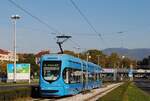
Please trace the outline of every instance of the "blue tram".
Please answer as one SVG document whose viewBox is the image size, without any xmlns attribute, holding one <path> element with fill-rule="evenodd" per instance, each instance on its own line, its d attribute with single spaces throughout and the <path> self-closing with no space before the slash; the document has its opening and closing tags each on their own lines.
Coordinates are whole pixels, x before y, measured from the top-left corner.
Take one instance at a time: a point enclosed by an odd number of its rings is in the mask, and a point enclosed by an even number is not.
<svg viewBox="0 0 150 101">
<path fill-rule="evenodd" d="M 48 55 L 45 55 L 41 57 L 40 66 L 40 78 L 39 82 L 40 90 L 40 95 L 43 96 L 64 96 L 77 94 L 85 90 L 90 89 L 96 88 L 100 87 L 102 82 L 100 78 L 101 67 L 90 62 L 87 62 L 78 58 L 76 58 L 72 56 L 64 54 L 52 54 Z"/>
</svg>

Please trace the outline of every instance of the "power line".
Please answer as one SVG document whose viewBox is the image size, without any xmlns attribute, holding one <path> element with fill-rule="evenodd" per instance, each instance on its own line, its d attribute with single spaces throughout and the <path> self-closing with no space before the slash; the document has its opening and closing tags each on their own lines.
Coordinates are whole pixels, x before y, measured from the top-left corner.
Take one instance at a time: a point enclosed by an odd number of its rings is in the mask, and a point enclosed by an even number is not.
<svg viewBox="0 0 150 101">
<path fill-rule="evenodd" d="M 30 16 L 36 20 L 40 23 L 44 25 L 49 29 L 55 32 L 50 34 L 55 34 L 53 33 L 57 34 L 62 35 L 61 32 L 60 32 L 56 29 L 49 25 L 49 24 L 42 20 L 38 17 L 34 15 L 30 12 L 28 11 L 24 8 L 12 0 L 7 0 L 16 7 L 18 8 Z M 81 11 L 73 1 L 71 0 L 71 1 L 74 6 L 79 12 L 81 16 L 82 16 L 89 25 L 94 32 L 98 34 L 98 36 L 100 36 L 103 41 L 103 37 L 102 39 L 100 32 L 99 34 L 94 27 L 87 18 Z M 71 40 L 76 46 L 80 47 L 80 45 L 75 42 L 76 41 Z"/>
<path fill-rule="evenodd" d="M 69 40 L 78 47 L 81 48 L 79 44 L 71 39 Z"/>
<path fill-rule="evenodd" d="M 47 27 L 48 28 L 54 31 L 56 33 L 50 33 L 53 34 L 62 34 L 57 30 L 55 29 L 45 22 L 36 16 L 32 14 L 28 11 L 15 2 L 11 0 L 8 0 L 9 2 L 24 12 L 29 15 L 36 20 Z M 74 44 L 80 47 L 79 44 L 78 44 L 75 42 L 71 40 Z"/>
<path fill-rule="evenodd" d="M 98 34 L 98 37 L 99 35 L 102 39 L 101 33 L 97 32 L 97 30 L 95 28 L 88 19 L 82 12 L 79 8 L 75 3 L 73 0 L 70 0 L 70 1 L 75 8 L 83 18 L 91 28 L 94 32 Z"/>
<path fill-rule="evenodd" d="M 33 18 L 39 22 L 44 25 L 51 30 L 52 30 L 57 33 L 60 34 L 60 32 L 54 28 L 44 21 L 42 20 L 38 17 L 34 15 L 28 11 L 24 8 L 22 7 L 18 4 L 12 0 L 8 0 L 9 2 L 24 12 L 29 15 Z"/>
<path fill-rule="evenodd" d="M 72 4 L 80 14 L 88 24 L 95 33 L 98 33 L 94 27 L 87 18 L 81 11 L 78 6 L 77 6 L 73 0 L 70 0 Z"/>
<path fill-rule="evenodd" d="M 71 42 L 77 46 L 78 47 L 72 47 L 79 50 L 87 51 L 88 50 L 84 47 L 81 47 L 79 44 L 74 41 L 75 40 L 70 39 Z"/>
<path fill-rule="evenodd" d="M 108 43 L 107 45 L 103 38 L 101 34 L 102 33 L 97 32 L 97 31 L 90 21 L 88 19 L 83 13 L 73 0 L 70 0 L 70 1 L 75 8 L 83 18 L 94 32 L 99 36 L 104 44 L 108 46 Z"/>
</svg>

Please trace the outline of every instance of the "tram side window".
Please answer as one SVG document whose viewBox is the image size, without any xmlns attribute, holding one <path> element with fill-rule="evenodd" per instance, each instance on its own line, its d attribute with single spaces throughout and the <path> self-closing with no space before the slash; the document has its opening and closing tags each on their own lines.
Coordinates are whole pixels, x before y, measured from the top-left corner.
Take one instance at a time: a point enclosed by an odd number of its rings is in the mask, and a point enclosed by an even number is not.
<svg viewBox="0 0 150 101">
<path fill-rule="evenodd" d="M 63 78 L 65 83 L 69 83 L 69 82 L 68 76 L 69 78 L 68 74 L 69 76 L 68 72 L 69 74 L 68 69 L 65 69 L 63 72 Z"/>
<path fill-rule="evenodd" d="M 70 68 L 66 68 L 63 72 L 63 78 L 65 82 L 66 83 L 70 84 L 77 83 L 81 83 L 82 82 L 81 79 L 82 74 L 81 76 L 82 72 L 83 71 L 79 70 Z"/>
<path fill-rule="evenodd" d="M 90 73 L 88 76 L 88 81 L 94 81 L 95 79 L 95 74 L 94 73 Z"/>
<path fill-rule="evenodd" d="M 99 79 L 102 79 L 103 77 L 103 76 L 100 72 L 99 74 Z"/>
<path fill-rule="evenodd" d="M 99 75 L 99 73 L 96 73 L 96 80 L 100 80 Z"/>
</svg>

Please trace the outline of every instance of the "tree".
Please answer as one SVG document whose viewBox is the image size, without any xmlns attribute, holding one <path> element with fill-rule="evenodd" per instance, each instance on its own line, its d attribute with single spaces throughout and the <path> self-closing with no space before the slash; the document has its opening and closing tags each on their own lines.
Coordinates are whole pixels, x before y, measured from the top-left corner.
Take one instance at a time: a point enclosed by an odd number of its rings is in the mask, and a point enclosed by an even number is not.
<svg viewBox="0 0 150 101">
<path fill-rule="evenodd" d="M 150 56 L 147 56 L 149 57 L 142 59 L 144 60 L 138 61 L 138 68 L 149 69 L 150 69 Z"/>
<path fill-rule="evenodd" d="M 128 58 L 124 58 L 123 60 L 122 58 L 121 65 L 120 67 L 123 68 L 130 68 L 130 66 L 132 63 L 132 61 Z"/>
<path fill-rule="evenodd" d="M 119 66 L 120 59 L 118 54 L 117 53 L 113 53 L 108 57 L 107 62 L 107 66 L 109 67 L 118 68 Z"/>
<path fill-rule="evenodd" d="M 106 67 L 107 61 L 107 55 L 103 54 L 97 56 L 99 56 L 99 62 L 102 67 Z"/>
<path fill-rule="evenodd" d="M 35 73 L 39 74 L 39 66 L 36 64 L 35 59 L 35 55 L 33 54 L 19 54 L 19 61 L 16 63 L 29 63 L 31 67 L 31 75 L 34 75 Z"/>
<path fill-rule="evenodd" d="M 74 52 L 69 50 L 64 50 L 64 54 L 66 54 L 71 55 L 76 57 L 78 55 Z"/>
<path fill-rule="evenodd" d="M 13 62 L 7 61 L 0 61 L 0 71 L 4 73 L 5 75 L 7 71 L 7 64 L 11 63 Z"/>
<path fill-rule="evenodd" d="M 102 51 L 96 49 L 93 49 L 89 50 L 85 52 L 84 51 L 84 56 L 85 58 L 84 59 L 88 58 L 86 57 L 88 53 L 89 57 L 90 55 L 89 61 L 94 63 L 97 64 L 99 63 L 102 67 L 105 66 L 106 61 L 105 63 L 106 57 L 106 55 L 102 53 Z"/>
<path fill-rule="evenodd" d="M 110 56 L 103 54 L 103 52 L 99 50 L 95 49 L 91 49 L 86 51 L 79 53 L 76 53 L 72 51 L 66 50 L 65 49 L 64 53 L 67 54 L 77 57 L 78 57 L 78 54 L 79 54 L 79 57 L 84 60 L 86 61 L 87 59 L 87 55 L 88 57 L 88 61 L 92 62 L 93 63 L 98 64 L 104 68 L 108 68 L 106 67 L 111 68 L 129 68 L 132 63 L 133 67 L 136 67 L 136 61 L 134 60 L 132 60 L 126 57 L 125 58 L 121 58 L 121 56 L 120 56 L 116 53 L 112 53 Z"/>
</svg>

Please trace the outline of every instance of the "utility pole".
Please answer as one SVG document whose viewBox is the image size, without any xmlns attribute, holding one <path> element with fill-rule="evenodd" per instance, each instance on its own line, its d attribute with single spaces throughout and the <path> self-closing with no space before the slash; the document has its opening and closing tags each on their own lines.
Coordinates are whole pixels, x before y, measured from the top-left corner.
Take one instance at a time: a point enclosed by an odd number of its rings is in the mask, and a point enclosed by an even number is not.
<svg viewBox="0 0 150 101">
<path fill-rule="evenodd" d="M 86 69 L 86 84 L 88 84 L 88 65 L 89 57 L 89 53 L 86 53 L 86 62 L 87 60 Z M 87 89 L 88 89 L 88 88 L 87 87 Z"/>
<path fill-rule="evenodd" d="M 113 80 L 116 81 L 116 78 L 117 74 L 116 76 L 117 71 L 116 70 L 116 63 L 114 63 L 113 66 L 114 69 Z"/>
<path fill-rule="evenodd" d="M 20 16 L 18 15 L 12 15 L 11 17 L 13 24 L 14 28 L 13 26 L 14 30 L 13 35 L 14 36 L 13 41 L 13 46 L 14 50 L 13 51 L 14 65 L 14 82 L 16 82 L 16 20 L 20 19 Z"/>
<path fill-rule="evenodd" d="M 123 41 L 124 37 L 123 35 L 125 34 L 122 34 L 126 31 L 119 31 L 121 32 L 116 32 L 122 36 L 120 36 L 121 42 L 121 48 L 125 47 L 124 46 L 124 39 Z"/>
<path fill-rule="evenodd" d="M 79 59 L 80 57 L 80 55 L 79 50 L 82 48 L 78 47 L 74 47 L 75 50 L 76 48 L 78 52 L 77 55 Z"/>
<path fill-rule="evenodd" d="M 122 70 L 124 67 L 124 65 L 122 61 L 122 63 L 121 66 Z M 123 60 L 124 60 L 125 56 L 122 56 L 121 58 L 123 62 Z"/>
<path fill-rule="evenodd" d="M 90 52 L 86 53 L 87 58 L 86 56 L 87 65 L 86 63 L 87 66 L 86 67 L 86 75 L 87 77 L 86 82 L 88 85 L 88 64 L 89 60 L 91 57 L 89 54 L 89 53 Z"/>
<path fill-rule="evenodd" d="M 97 64 L 100 65 L 100 61 L 99 63 L 100 59 L 100 55 L 97 55 L 98 59 L 98 60 Z"/>
</svg>

